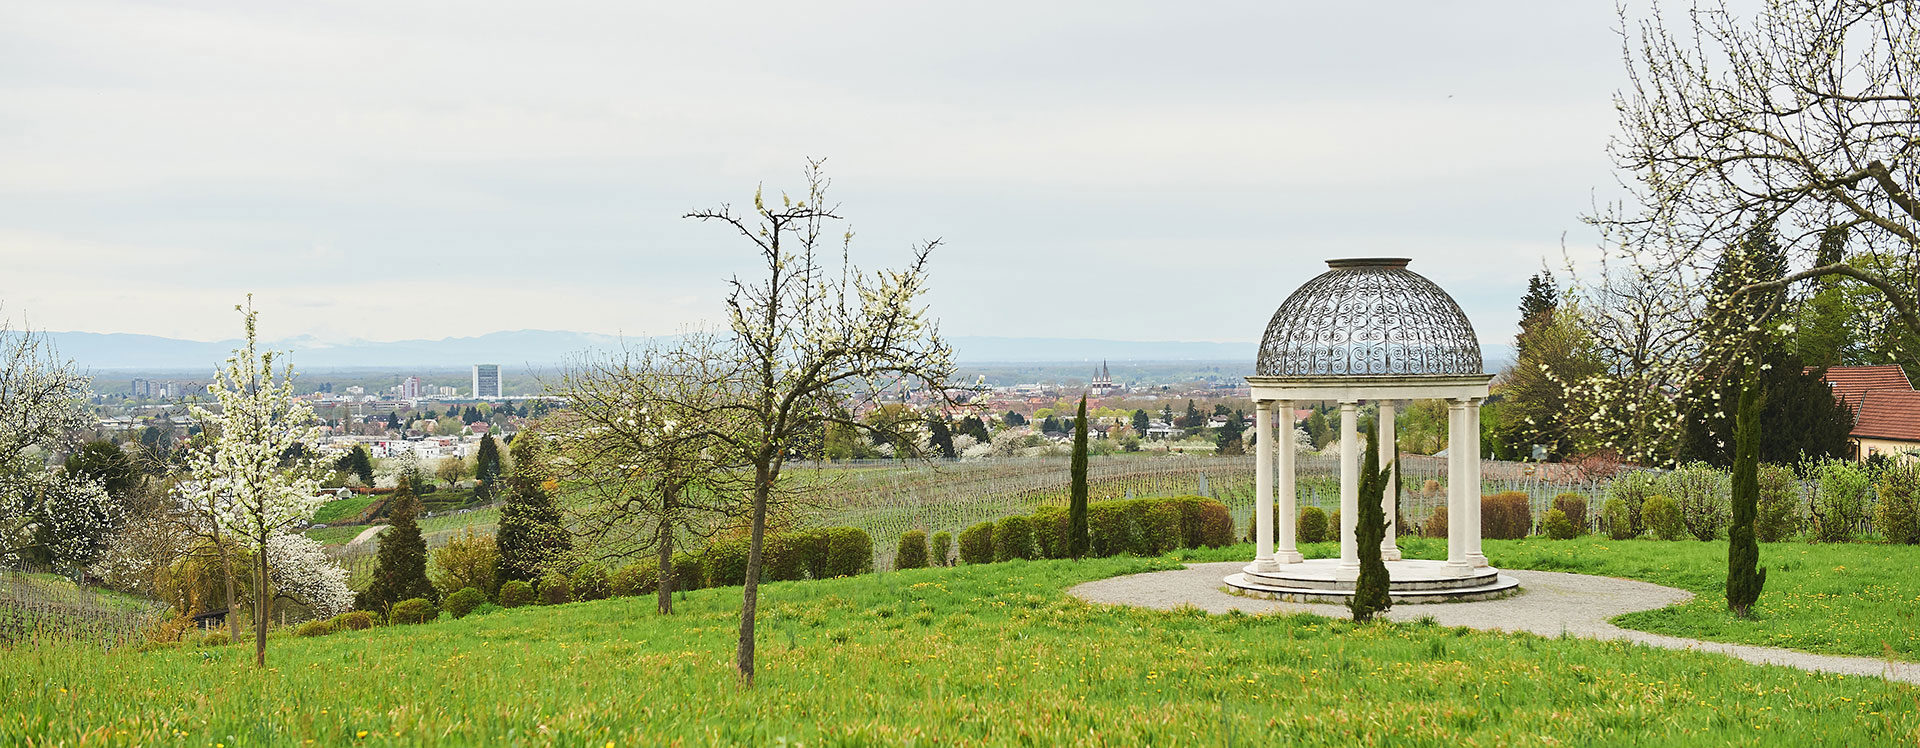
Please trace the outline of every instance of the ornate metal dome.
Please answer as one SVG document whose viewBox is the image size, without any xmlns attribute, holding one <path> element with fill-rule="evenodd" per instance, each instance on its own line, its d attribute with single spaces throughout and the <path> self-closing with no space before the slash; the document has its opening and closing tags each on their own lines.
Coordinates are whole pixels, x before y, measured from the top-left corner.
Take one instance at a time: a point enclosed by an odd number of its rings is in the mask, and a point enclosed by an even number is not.
<svg viewBox="0 0 1920 748">
<path fill-rule="evenodd" d="M 1263 337 L 1256 368 L 1257 375 L 1289 377 L 1358 376 L 1482 375 L 1481 352 L 1472 326 L 1453 298 L 1430 280 L 1405 268 L 1410 260 L 1397 258 L 1359 258 L 1326 261 L 1331 269 L 1300 286 L 1275 312 Z"/>
</svg>

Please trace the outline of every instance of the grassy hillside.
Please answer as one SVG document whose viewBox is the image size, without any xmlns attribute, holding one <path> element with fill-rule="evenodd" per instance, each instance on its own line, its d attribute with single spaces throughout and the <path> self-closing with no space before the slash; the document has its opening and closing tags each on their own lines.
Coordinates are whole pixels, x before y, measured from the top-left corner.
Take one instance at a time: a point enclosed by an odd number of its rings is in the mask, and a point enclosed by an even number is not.
<svg viewBox="0 0 1920 748">
<path fill-rule="evenodd" d="M 1920 688 L 1751 665 L 1718 656 L 1580 640 L 1485 634 L 1418 624 L 1354 625 L 1310 616 L 1224 616 L 1092 606 L 1063 592 L 1080 581 L 1169 566 L 1166 560 L 1107 559 L 1013 563 L 768 585 L 762 622 L 760 683 L 750 691 L 736 688 L 731 669 L 738 589 L 705 590 L 686 595 L 677 616 L 660 618 L 644 598 L 518 609 L 453 621 L 273 642 L 268 672 L 255 672 L 241 647 L 109 653 L 79 647 L 16 651 L 0 671 L 0 744 L 363 745 L 1136 745 L 1288 743 L 1302 745 L 1561 745 L 1566 743 L 1880 745 L 1920 741 Z"/>
</svg>

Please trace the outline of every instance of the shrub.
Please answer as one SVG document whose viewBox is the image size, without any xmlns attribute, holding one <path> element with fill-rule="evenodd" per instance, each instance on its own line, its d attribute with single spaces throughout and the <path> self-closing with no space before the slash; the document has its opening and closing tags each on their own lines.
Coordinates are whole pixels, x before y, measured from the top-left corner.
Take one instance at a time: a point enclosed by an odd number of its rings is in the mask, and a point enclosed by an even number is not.
<svg viewBox="0 0 1920 748">
<path fill-rule="evenodd" d="M 1213 500 L 1201 496 L 1189 495 L 1157 500 L 1173 505 L 1178 513 L 1180 521 L 1180 536 L 1179 547 L 1190 548 L 1197 548 L 1201 546 L 1201 526 L 1204 507 Z"/>
<path fill-rule="evenodd" d="M 1143 503 L 1143 513 L 1138 552 L 1142 556 L 1162 554 L 1185 546 L 1181 510 L 1174 502 L 1161 500 L 1150 500 Z"/>
<path fill-rule="evenodd" d="M 389 621 L 394 624 L 416 624 L 425 623 L 438 617 L 439 611 L 430 600 L 423 598 L 412 598 L 395 604 L 389 615 Z"/>
<path fill-rule="evenodd" d="M 1829 460 L 1820 464 L 1816 470 L 1818 483 L 1815 504 L 1814 521 L 1816 538 L 1823 542 L 1844 542 L 1852 539 L 1855 527 L 1866 513 L 1871 485 L 1866 474 L 1849 462 L 1841 460 Z"/>
<path fill-rule="evenodd" d="M 1760 494 L 1755 525 L 1756 537 L 1763 542 L 1780 542 L 1792 537 L 1798 530 L 1799 489 L 1797 481 L 1791 469 L 1781 465 L 1763 464 L 1759 466 L 1758 477 Z"/>
<path fill-rule="evenodd" d="M 1017 559 L 1031 559 L 1034 555 L 1033 536 L 1030 519 L 1023 516 L 1012 516 L 1001 519 L 994 527 L 992 533 L 994 553 L 993 558 L 995 562 Z"/>
<path fill-rule="evenodd" d="M 873 548 L 871 538 L 864 530 L 848 527 L 826 528 L 827 550 L 827 577 L 855 576 L 873 571 Z"/>
<path fill-rule="evenodd" d="M 1233 518 L 1228 508 L 1222 503 L 1215 501 L 1207 501 L 1201 505 L 1198 536 L 1194 539 L 1195 547 L 1219 548 L 1232 544 L 1234 535 Z"/>
<path fill-rule="evenodd" d="M 1686 531 L 1678 505 L 1672 499 L 1660 494 L 1655 494 L 1645 499 L 1642 506 L 1642 519 L 1648 530 L 1661 540 L 1678 540 L 1685 536 Z"/>
<path fill-rule="evenodd" d="M 1420 489 L 1420 493 L 1426 496 L 1433 496 L 1438 494 L 1442 487 L 1440 482 L 1436 479 L 1425 479 Z"/>
<path fill-rule="evenodd" d="M 1134 532 L 1127 513 L 1127 505 L 1137 503 L 1137 500 L 1123 501 L 1091 502 L 1088 508 L 1088 522 L 1090 541 L 1090 554 L 1097 557 L 1113 556 L 1126 551 L 1134 547 Z"/>
<path fill-rule="evenodd" d="M 802 559 L 802 564 L 808 576 L 814 579 L 829 578 L 829 545 L 827 532 L 821 528 L 793 534 L 793 541 Z"/>
<path fill-rule="evenodd" d="M 442 594 L 449 594 L 460 589 L 471 587 L 478 589 L 490 597 L 497 596 L 501 581 L 499 573 L 500 555 L 493 535 L 477 534 L 469 527 L 464 533 L 431 553 L 430 580 Z"/>
<path fill-rule="evenodd" d="M 212 631 L 197 639 L 194 646 L 207 647 L 224 646 L 231 643 L 231 639 L 226 632 L 218 631 Z"/>
<path fill-rule="evenodd" d="M 1906 465 L 1887 468 L 1883 473 L 1878 486 L 1878 503 L 1876 509 L 1876 526 L 1889 543 L 1904 544 L 1920 544 L 1920 492 L 1920 466 Z"/>
<path fill-rule="evenodd" d="M 804 579 L 806 574 L 806 551 L 809 541 L 805 535 L 798 533 L 769 533 L 764 538 L 761 580 L 766 581 L 794 581 Z"/>
<path fill-rule="evenodd" d="M 520 580 L 510 580 L 502 584 L 498 599 L 500 605 L 505 608 L 514 608 L 529 604 L 535 599 L 532 587 L 527 582 Z"/>
<path fill-rule="evenodd" d="M 1037 509 L 1031 517 L 1031 527 L 1036 557 L 1043 558 L 1065 558 L 1070 555 L 1069 536 L 1070 514 L 1067 507 L 1045 506 Z"/>
<path fill-rule="evenodd" d="M 457 591 L 446 597 L 442 604 L 443 610 L 456 619 L 464 617 L 480 605 L 488 602 L 485 593 L 478 588 L 468 587 Z"/>
<path fill-rule="evenodd" d="M 1658 479 L 1662 494 L 1672 499 L 1679 508 L 1686 531 L 1699 540 L 1709 541 L 1718 537 L 1729 523 L 1730 507 L 1730 475 L 1702 462 L 1695 462 L 1680 467 Z"/>
<path fill-rule="evenodd" d="M 622 597 L 637 596 L 651 594 L 658 590 L 659 575 L 658 561 L 654 559 L 644 559 L 622 567 L 613 573 L 610 583 L 611 595 Z"/>
<path fill-rule="evenodd" d="M 982 522 L 963 530 L 959 537 L 959 557 L 962 562 L 970 564 L 988 563 L 992 561 L 994 544 L 993 540 L 994 522 Z"/>
<path fill-rule="evenodd" d="M 549 573 L 540 579 L 536 590 L 540 605 L 552 605 L 568 603 L 573 601 L 572 591 L 567 577 L 558 573 Z"/>
<path fill-rule="evenodd" d="M 476 616 L 482 616 L 498 612 L 504 609 L 500 606 L 491 602 L 482 602 L 473 609 L 469 615 Z"/>
<path fill-rule="evenodd" d="M 1297 541 L 1301 543 L 1314 543 L 1323 542 L 1328 539 L 1328 514 L 1319 507 L 1309 506 L 1300 510 L 1296 528 Z"/>
<path fill-rule="evenodd" d="M 1128 542 L 1118 547 L 1114 553 L 1130 552 L 1142 556 L 1157 555 L 1154 549 L 1157 543 L 1156 539 L 1147 536 L 1148 525 L 1146 515 L 1149 508 L 1159 500 L 1134 499 L 1116 502 L 1120 507 L 1124 532 Z"/>
<path fill-rule="evenodd" d="M 1584 534 L 1589 527 L 1587 517 L 1588 503 L 1587 498 L 1581 494 L 1568 492 L 1557 495 L 1552 502 L 1552 508 L 1560 510 L 1567 518 L 1577 534 Z"/>
<path fill-rule="evenodd" d="M 1526 492 L 1508 491 L 1481 497 L 1481 537 L 1488 539 L 1522 539 L 1532 532 L 1532 522 L 1530 497 Z"/>
<path fill-rule="evenodd" d="M 366 611 L 349 611 L 333 618 L 332 622 L 337 630 L 366 630 L 374 627 L 374 620 L 371 614 Z"/>
<path fill-rule="evenodd" d="M 1630 537 L 1638 536 L 1649 529 L 1642 518 L 1644 500 L 1660 492 L 1657 485 L 1659 475 L 1651 471 L 1637 470 L 1622 473 L 1615 476 L 1608 486 L 1607 495 L 1609 499 L 1619 498 L 1628 508 L 1631 533 Z"/>
<path fill-rule="evenodd" d="M 1574 538 L 1579 534 L 1573 522 L 1565 512 L 1558 508 L 1548 510 L 1541 523 L 1542 532 L 1549 538 L 1556 540 L 1566 540 Z"/>
<path fill-rule="evenodd" d="M 1428 538 L 1447 538 L 1449 529 L 1448 524 L 1449 520 L 1447 504 L 1443 503 L 1436 506 L 1430 513 L 1425 523 L 1421 529 L 1421 536 Z"/>
<path fill-rule="evenodd" d="M 952 553 L 953 538 L 949 532 L 941 531 L 934 534 L 931 540 L 931 551 L 934 564 L 940 566 L 947 566 L 953 562 Z"/>
<path fill-rule="evenodd" d="M 337 630 L 329 620 L 311 620 L 300 624 L 296 627 L 294 632 L 296 636 L 305 637 L 319 637 L 333 633 Z"/>
<path fill-rule="evenodd" d="M 610 595 L 610 579 L 606 568 L 599 563 L 587 562 L 576 568 L 570 578 L 570 587 L 576 600 L 585 601 L 605 599 Z"/>
<path fill-rule="evenodd" d="M 743 585 L 746 578 L 750 538 L 736 537 L 717 539 L 709 543 L 701 553 L 705 575 L 704 584 L 709 587 Z"/>
<path fill-rule="evenodd" d="M 701 589 L 705 579 L 705 571 L 701 557 L 690 554 L 677 554 L 673 558 L 672 590 L 676 592 Z"/>
<path fill-rule="evenodd" d="M 1341 514 L 1340 510 L 1336 509 L 1328 514 L 1328 524 L 1325 539 L 1329 541 L 1339 541 L 1342 530 L 1341 521 Z"/>
<path fill-rule="evenodd" d="M 910 530 L 903 533 L 899 540 L 894 567 L 898 569 L 926 568 L 928 564 L 927 534 L 920 530 Z"/>
<path fill-rule="evenodd" d="M 1618 497 L 1606 499 L 1603 505 L 1603 512 L 1604 528 L 1610 538 L 1616 540 L 1624 540 L 1634 537 L 1630 513 L 1625 500 Z"/>
</svg>

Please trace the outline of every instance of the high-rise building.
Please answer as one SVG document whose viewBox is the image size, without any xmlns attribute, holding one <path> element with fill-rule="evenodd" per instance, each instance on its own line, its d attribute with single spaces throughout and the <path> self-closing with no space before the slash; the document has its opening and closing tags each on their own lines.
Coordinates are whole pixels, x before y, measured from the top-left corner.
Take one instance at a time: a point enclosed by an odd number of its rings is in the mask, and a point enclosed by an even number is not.
<svg viewBox="0 0 1920 748">
<path fill-rule="evenodd" d="M 478 399 L 502 397 L 498 364 L 474 364 L 472 368 L 472 382 L 473 396 Z"/>
<path fill-rule="evenodd" d="M 419 377 L 415 376 L 410 376 L 403 380 L 401 391 L 401 398 L 409 400 L 415 400 L 421 398 L 421 381 Z"/>
</svg>

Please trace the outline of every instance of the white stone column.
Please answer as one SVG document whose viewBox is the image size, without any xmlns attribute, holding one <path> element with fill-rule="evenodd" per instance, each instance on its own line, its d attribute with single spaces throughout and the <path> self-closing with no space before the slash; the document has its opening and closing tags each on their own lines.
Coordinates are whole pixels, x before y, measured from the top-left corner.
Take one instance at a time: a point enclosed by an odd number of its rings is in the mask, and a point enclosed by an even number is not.
<svg viewBox="0 0 1920 748">
<path fill-rule="evenodd" d="M 1274 558 L 1273 511 L 1273 459 L 1275 446 L 1272 425 L 1273 401 L 1261 400 L 1256 403 L 1256 485 L 1255 530 L 1256 556 L 1253 567 L 1257 570 L 1274 570 L 1278 566 Z"/>
<path fill-rule="evenodd" d="M 1297 490 L 1296 486 L 1297 458 L 1294 436 L 1293 416 L 1295 408 L 1295 401 L 1281 400 L 1275 405 L 1278 413 L 1278 435 L 1274 440 L 1278 462 L 1277 490 L 1279 495 L 1275 561 L 1280 564 L 1300 563 L 1305 559 L 1297 549 Z"/>
<path fill-rule="evenodd" d="M 1379 403 L 1379 417 L 1377 425 L 1380 435 L 1378 461 L 1382 469 L 1390 471 L 1389 478 L 1381 499 L 1387 530 L 1381 542 L 1382 561 L 1397 561 L 1402 559 L 1402 553 L 1397 544 L 1397 493 L 1395 489 L 1400 477 L 1394 460 L 1397 450 L 1396 403 L 1390 400 Z"/>
<path fill-rule="evenodd" d="M 1468 447 L 1464 427 L 1467 404 L 1462 400 L 1449 400 L 1448 419 L 1448 569 L 1462 576 L 1468 575 L 1472 567 L 1467 559 L 1467 479 L 1464 455 Z"/>
<path fill-rule="evenodd" d="M 1463 418 L 1466 424 L 1466 440 L 1469 446 L 1466 455 L 1468 499 L 1468 521 L 1466 554 L 1468 563 L 1476 567 L 1487 567 L 1489 563 L 1482 550 L 1481 497 L 1482 486 L 1481 471 L 1480 398 L 1473 398 L 1468 401 Z"/>
<path fill-rule="evenodd" d="M 1340 486 L 1341 498 L 1340 521 L 1340 572 L 1357 573 L 1359 566 L 1356 533 L 1359 495 L 1360 449 L 1357 427 L 1357 401 L 1344 400 L 1339 403 L 1340 425 Z"/>
</svg>

